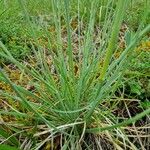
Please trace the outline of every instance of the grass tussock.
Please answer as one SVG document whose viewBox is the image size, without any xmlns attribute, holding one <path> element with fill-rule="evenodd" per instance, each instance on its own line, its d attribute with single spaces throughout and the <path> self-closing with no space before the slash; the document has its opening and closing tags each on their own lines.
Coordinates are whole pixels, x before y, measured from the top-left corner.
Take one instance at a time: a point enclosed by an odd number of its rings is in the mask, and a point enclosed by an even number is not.
<svg viewBox="0 0 150 150">
<path fill-rule="evenodd" d="M 143 12 L 143 18 L 136 32 L 131 31 L 128 27 L 125 31 L 123 47 L 119 39 L 124 19 L 129 2 L 120 0 L 103 1 L 93 0 L 85 7 L 81 1 L 77 1 L 77 7 L 74 8 L 74 3 L 68 0 L 59 1 L 51 0 L 50 4 L 52 25 L 49 26 L 42 18 L 39 27 L 42 25 L 42 36 L 45 38 L 39 38 L 39 33 L 35 28 L 37 27 L 27 8 L 28 4 L 24 0 L 19 0 L 18 4 L 30 29 L 30 34 L 33 40 L 26 43 L 31 51 L 31 56 L 26 56 L 23 60 L 19 60 L 14 57 L 5 43 L 0 40 L 0 57 L 11 62 L 11 65 L 5 65 L 2 63 L 0 71 L 0 143 L 3 149 L 13 147 L 24 150 L 31 149 L 37 150 L 44 149 L 61 149 L 65 150 L 72 149 L 111 149 L 115 149 L 119 150 L 126 149 L 146 149 L 149 145 L 145 144 L 149 133 L 149 118 L 150 108 L 143 109 L 139 101 L 124 98 L 124 93 L 119 89 L 123 76 L 126 75 L 126 71 L 133 57 L 133 52 L 140 41 L 150 30 L 150 25 L 144 25 L 149 12 L 146 4 Z M 139 121 L 142 117 L 145 122 Z M 82 11 L 83 5 L 86 12 Z M 146 45 L 150 45 L 147 41 Z"/>
</svg>

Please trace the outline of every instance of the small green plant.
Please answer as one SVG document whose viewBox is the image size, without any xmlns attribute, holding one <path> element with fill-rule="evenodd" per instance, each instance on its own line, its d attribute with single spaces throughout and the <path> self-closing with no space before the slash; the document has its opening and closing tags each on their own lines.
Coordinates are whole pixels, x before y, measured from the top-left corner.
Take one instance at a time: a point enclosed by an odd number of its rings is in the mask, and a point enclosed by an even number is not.
<svg viewBox="0 0 150 150">
<path fill-rule="evenodd" d="M 108 108 L 107 105 L 110 101 L 119 84 L 132 57 L 132 52 L 140 40 L 146 33 L 150 31 L 150 25 L 143 28 L 143 26 L 130 38 L 132 38 L 122 53 L 117 60 L 114 56 L 114 54 L 118 49 L 118 40 L 119 32 L 124 16 L 128 1 L 124 1 L 120 0 L 116 1 L 115 9 L 114 11 L 114 1 L 107 1 L 106 7 L 113 9 L 106 9 L 105 15 L 105 19 L 100 26 L 101 30 L 95 38 L 95 25 L 96 15 L 99 10 L 98 0 L 93 0 L 90 5 L 88 20 L 89 22 L 82 28 L 83 19 L 79 12 L 80 12 L 80 1 L 78 1 L 78 10 L 75 17 L 77 18 L 77 25 L 75 31 L 71 25 L 71 11 L 72 9 L 69 0 L 58 1 L 56 0 L 51 0 L 52 12 L 56 34 L 53 38 L 49 33 L 47 27 L 45 27 L 45 34 L 47 34 L 48 40 L 48 47 L 45 49 L 39 45 L 38 49 L 33 48 L 34 57 L 38 66 L 34 67 L 29 63 L 24 64 L 15 59 L 5 45 L 0 40 L 0 47 L 4 50 L 0 52 L 0 56 L 12 62 L 22 73 L 22 77 L 27 76 L 30 80 L 31 88 L 25 87 L 11 81 L 3 69 L 0 70 L 0 80 L 9 85 L 14 92 L 12 93 L 4 90 L 0 90 L 0 95 L 1 101 L 7 105 L 6 109 L 0 109 L 0 114 L 3 121 L 2 129 L 5 133 L 5 137 L 0 131 L 0 136 L 5 140 L 1 140 L 1 144 L 5 143 L 26 149 L 28 144 L 28 149 L 40 149 L 45 143 L 49 143 L 51 148 L 64 149 L 91 149 L 95 148 L 95 144 L 90 144 L 86 135 L 94 135 L 101 134 L 107 136 L 115 149 L 123 149 L 130 146 L 132 150 L 137 148 L 124 133 L 126 131 L 120 127 L 122 127 L 135 122 L 150 113 L 150 109 L 149 108 L 138 114 L 132 118 L 119 122 L 117 117 L 111 112 L 115 104 Z M 37 44 L 39 44 L 38 37 L 30 20 L 24 1 L 19 0 L 20 5 L 22 8 L 30 27 L 33 37 Z M 56 47 L 57 48 L 53 49 L 53 39 L 55 39 Z M 76 39 L 72 38 L 75 33 Z M 8 122 L 8 118 L 13 121 Z M 97 41 L 99 42 L 99 46 L 97 46 Z M 146 11 L 143 15 L 147 15 Z M 97 148 L 100 144 L 96 144 Z M 17 105 L 12 105 L 12 102 Z M 8 131 L 8 136 L 5 132 Z M 75 42 L 78 44 L 74 46 Z M 117 140 L 114 139 L 118 136 Z M 12 141 L 12 137 L 15 139 Z"/>
</svg>

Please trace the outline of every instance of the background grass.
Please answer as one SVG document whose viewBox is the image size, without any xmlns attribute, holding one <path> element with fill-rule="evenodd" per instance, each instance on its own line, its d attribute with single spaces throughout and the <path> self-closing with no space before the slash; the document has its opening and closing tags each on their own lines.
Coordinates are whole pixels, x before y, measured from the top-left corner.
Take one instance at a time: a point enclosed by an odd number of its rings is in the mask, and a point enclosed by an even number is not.
<svg viewBox="0 0 150 150">
<path fill-rule="evenodd" d="M 26 55 L 31 54 L 30 47 L 27 46 L 29 41 L 28 39 L 32 38 L 32 33 L 31 33 L 29 24 L 28 24 L 24 14 L 22 11 L 22 9 L 17 0 L 12 0 L 4 1 L 6 0 L 1 0 L 0 3 L 0 24 L 1 22 L 0 31 L 0 37 L 2 41 L 6 44 L 15 58 L 21 59 L 25 58 Z M 39 38 L 43 37 L 43 30 L 44 23 L 51 25 L 54 24 L 52 17 L 51 18 L 52 8 L 50 2 L 48 2 L 48 0 L 39 1 L 41 0 L 36 1 L 30 0 L 25 3 L 26 6 L 25 6 L 29 14 L 29 17 L 34 25 Z M 128 10 L 126 11 L 125 20 L 124 20 L 128 26 L 129 27 L 133 30 L 136 30 L 138 26 L 140 19 L 138 18 L 142 18 L 141 13 L 143 11 L 144 7 L 144 0 L 139 0 L 137 1 L 131 1 L 133 2 L 129 4 Z M 90 5 L 91 1 L 86 1 L 82 0 L 80 6 L 80 13 L 85 23 L 90 13 Z M 72 18 L 76 18 L 77 6 L 77 1 L 72 0 L 70 3 L 72 8 L 71 12 L 71 16 Z M 98 6 L 105 6 L 107 3 L 107 1 L 99 1 Z M 105 8 L 105 7 L 102 8 L 103 13 L 103 17 L 100 18 L 104 20 Z M 96 19 L 98 22 L 99 18 L 99 14 L 97 14 L 97 17 Z M 150 24 L 149 19 L 147 19 L 146 24 Z M 85 10 L 84 5 L 86 5 L 86 9 Z M 63 17 L 63 13 L 62 11 L 62 15 Z M 114 5 L 115 7 L 115 2 Z"/>
</svg>

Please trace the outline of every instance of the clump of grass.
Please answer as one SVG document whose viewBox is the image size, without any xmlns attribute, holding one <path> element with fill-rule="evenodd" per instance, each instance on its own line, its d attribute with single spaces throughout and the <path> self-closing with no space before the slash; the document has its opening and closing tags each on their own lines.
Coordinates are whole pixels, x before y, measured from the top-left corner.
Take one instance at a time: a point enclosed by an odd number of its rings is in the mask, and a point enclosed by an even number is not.
<svg viewBox="0 0 150 150">
<path fill-rule="evenodd" d="M 76 30 L 72 29 L 71 22 L 72 14 L 71 12 L 72 8 L 69 0 L 59 1 L 51 0 L 52 12 L 56 34 L 57 35 L 52 36 L 49 34 L 47 26 L 45 26 L 45 33 L 48 39 L 48 47 L 45 49 L 39 45 L 38 49 L 35 49 L 33 44 L 32 48 L 37 65 L 36 67 L 27 62 L 25 64 L 16 60 L 2 42 L 0 40 L 0 45 L 3 51 L 0 51 L 0 56 L 12 62 L 24 75 L 29 77 L 32 88 L 27 88 L 13 82 L 9 78 L 3 69 L 0 70 L 0 79 L 11 87 L 15 94 L 12 94 L 5 90 L 0 90 L 2 101 L 6 100 L 5 103 L 7 106 L 4 110 L 0 109 L 1 118 L 2 122 L 0 136 L 1 134 L 1 144 L 5 143 L 11 145 L 25 149 L 40 149 L 46 142 L 48 147 L 60 149 L 91 149 L 95 147 L 95 144 L 90 144 L 86 138 L 86 135 L 92 135 L 101 134 L 102 137 L 106 137 L 111 146 L 117 149 L 123 149 L 130 146 L 134 150 L 136 147 L 123 132 L 125 132 L 121 127 L 131 124 L 140 119 L 144 116 L 150 113 L 150 109 L 145 110 L 139 114 L 126 120 L 119 122 L 117 117 L 112 112 L 116 104 L 114 102 L 112 106 L 107 108 L 105 104 L 107 104 L 116 90 L 132 57 L 132 52 L 140 40 L 150 29 L 150 24 L 144 28 L 140 26 L 139 30 L 133 35 L 121 55 L 116 59 L 114 55 L 118 47 L 118 42 L 119 30 L 121 26 L 126 8 L 127 2 L 121 0 L 115 1 L 116 6 L 114 11 L 114 1 L 107 1 L 106 6 L 105 19 L 102 25 L 100 23 L 100 30 L 96 37 L 94 36 L 95 32 L 95 25 L 96 15 L 99 10 L 98 0 L 93 0 L 90 4 L 90 10 L 88 18 L 89 23 L 85 25 L 85 28 L 81 28 L 83 21 L 83 16 L 80 15 L 80 1 L 78 1 L 78 12 L 76 13 L 77 23 Z M 30 20 L 28 13 L 23 1 L 19 1 L 27 20 L 30 25 L 34 40 L 38 43 L 38 39 L 32 23 Z M 10 105 L 10 101 L 16 103 L 17 107 Z M 62 34 L 63 29 L 65 29 L 66 37 L 64 38 Z M 53 49 L 53 42 L 55 38 L 56 49 Z M 75 45 L 73 35 L 76 35 L 76 47 Z M 97 141 L 96 148 L 101 147 Z M 9 122 L 7 117 L 11 117 Z M 118 141 L 115 140 L 117 135 Z M 92 143 L 95 143 L 94 138 Z M 97 45 L 96 40 L 99 44 Z"/>
</svg>

